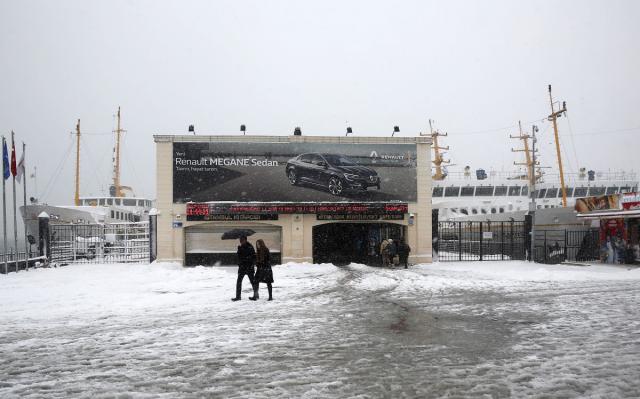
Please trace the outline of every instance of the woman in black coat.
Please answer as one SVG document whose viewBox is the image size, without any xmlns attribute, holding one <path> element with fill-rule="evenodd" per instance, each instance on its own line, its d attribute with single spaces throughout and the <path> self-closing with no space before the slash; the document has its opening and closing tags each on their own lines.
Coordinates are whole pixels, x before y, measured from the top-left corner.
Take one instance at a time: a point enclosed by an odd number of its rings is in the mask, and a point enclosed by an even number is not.
<svg viewBox="0 0 640 399">
<path fill-rule="evenodd" d="M 263 240 L 259 238 L 256 242 L 257 253 L 256 251 L 256 264 L 257 268 L 254 279 L 254 296 L 249 298 L 251 300 L 255 300 L 259 299 L 258 291 L 260 282 L 266 283 L 267 285 L 269 296 L 268 301 L 273 300 L 272 292 L 273 274 L 270 262 L 270 253 Z"/>
</svg>

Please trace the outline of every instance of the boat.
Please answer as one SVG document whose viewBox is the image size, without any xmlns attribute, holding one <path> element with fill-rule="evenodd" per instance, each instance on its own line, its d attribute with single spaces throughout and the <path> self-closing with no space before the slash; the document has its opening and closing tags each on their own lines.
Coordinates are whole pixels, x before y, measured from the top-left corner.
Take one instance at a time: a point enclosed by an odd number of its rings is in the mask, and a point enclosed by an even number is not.
<svg viewBox="0 0 640 399">
<path fill-rule="evenodd" d="M 633 192 L 638 191 L 638 177 L 636 173 L 621 171 L 614 172 L 589 170 L 580 168 L 578 173 L 564 174 L 556 119 L 566 113 L 566 102 L 560 108 L 553 100 L 549 85 L 549 97 L 551 105 L 551 113 L 547 119 L 553 123 L 558 163 L 558 173 L 545 173 L 536 159 L 535 126 L 531 135 L 523 133 L 521 123 L 519 135 L 509 137 L 523 141 L 523 148 L 511 150 L 525 153 L 525 162 L 514 162 L 515 165 L 526 166 L 525 171 L 505 172 L 479 168 L 472 172 L 471 166 L 465 166 L 462 171 L 450 172 L 446 169 L 450 161 L 443 159 L 443 151 L 448 151 L 449 147 L 440 147 L 438 138 L 448 136 L 434 129 L 430 120 L 429 122 L 433 146 L 432 206 L 438 213 L 438 221 L 523 221 L 527 213 L 536 210 L 536 224 L 579 224 L 573 211 L 576 199 L 591 196 L 599 196 Z"/>
<path fill-rule="evenodd" d="M 124 131 L 121 127 L 121 115 L 119 106 L 117 114 L 117 127 L 115 131 L 115 144 L 113 162 L 113 174 L 108 196 L 100 196 L 80 197 L 80 143 L 81 131 L 79 118 L 76 125 L 76 156 L 75 179 L 75 192 L 73 205 L 53 205 L 45 203 L 39 203 L 37 199 L 32 199 L 29 205 L 21 206 L 20 210 L 25 226 L 30 241 L 35 242 L 38 237 L 38 218 L 43 212 L 47 214 L 52 225 L 104 225 L 139 222 L 148 220 L 148 215 L 153 206 L 153 201 L 147 198 L 125 195 L 125 191 L 133 194 L 133 188 L 120 184 L 120 150 L 122 134 Z"/>
</svg>

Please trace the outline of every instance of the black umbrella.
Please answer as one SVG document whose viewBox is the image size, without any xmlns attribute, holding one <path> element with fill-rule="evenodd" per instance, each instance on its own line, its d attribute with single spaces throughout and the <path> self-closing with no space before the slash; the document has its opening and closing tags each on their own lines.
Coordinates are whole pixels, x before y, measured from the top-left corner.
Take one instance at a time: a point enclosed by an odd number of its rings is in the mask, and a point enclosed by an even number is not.
<svg viewBox="0 0 640 399">
<path fill-rule="evenodd" d="M 229 231 L 224 232 L 222 236 L 222 240 L 238 239 L 242 236 L 243 236 L 247 237 L 252 235 L 256 232 L 250 229 L 234 229 Z"/>
</svg>

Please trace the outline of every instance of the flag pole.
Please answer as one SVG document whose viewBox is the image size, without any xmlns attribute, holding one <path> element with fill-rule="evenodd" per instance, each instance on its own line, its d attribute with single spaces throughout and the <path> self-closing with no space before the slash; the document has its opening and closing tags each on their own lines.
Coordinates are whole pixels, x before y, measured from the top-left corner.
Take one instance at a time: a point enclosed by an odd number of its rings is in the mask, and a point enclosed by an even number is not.
<svg viewBox="0 0 640 399">
<path fill-rule="evenodd" d="M 15 253 L 15 259 L 16 274 L 19 270 L 18 259 L 18 239 L 17 226 L 16 203 L 16 194 L 15 183 L 16 177 L 14 172 L 16 172 L 15 167 L 15 146 L 14 133 L 12 130 L 12 160 L 11 158 L 12 166 L 12 176 L 13 206 L 14 235 Z"/>
<path fill-rule="evenodd" d="M 2 170 L 2 180 L 3 202 L 3 231 L 4 249 L 3 247 L 4 255 L 4 271 L 6 275 L 8 272 L 8 266 L 7 243 L 7 234 L 6 211 L 6 180 L 5 176 L 7 164 L 5 161 L 5 156 L 6 140 L 4 136 L 2 136 L 3 165 Z"/>
<path fill-rule="evenodd" d="M 26 216 L 27 208 L 27 185 L 26 162 L 26 145 L 23 141 L 22 145 L 23 147 L 23 151 L 21 159 L 21 172 L 23 180 L 23 208 L 24 216 Z M 25 246 L 25 268 L 28 272 L 29 266 L 28 262 L 29 260 L 29 249 L 30 245 L 28 239 L 27 222 L 27 218 L 23 217 L 24 232 Z"/>
</svg>

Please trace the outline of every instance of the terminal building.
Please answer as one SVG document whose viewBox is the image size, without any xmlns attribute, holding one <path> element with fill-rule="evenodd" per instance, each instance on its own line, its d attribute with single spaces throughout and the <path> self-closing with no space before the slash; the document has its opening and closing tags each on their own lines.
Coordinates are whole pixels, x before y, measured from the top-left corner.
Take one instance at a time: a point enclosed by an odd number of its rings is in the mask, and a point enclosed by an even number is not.
<svg viewBox="0 0 640 399">
<path fill-rule="evenodd" d="M 247 234 L 251 244 L 262 238 L 271 251 L 274 264 L 291 262 L 338 263 L 358 262 L 374 265 L 380 263 L 380 242 L 384 239 L 404 240 L 411 248 L 409 263 L 430 263 L 432 259 L 432 234 L 430 137 L 337 137 L 293 135 L 289 136 L 251 136 L 155 135 L 157 172 L 157 260 L 162 261 L 175 261 L 187 266 L 236 264 L 237 239 L 227 239 L 239 231 Z"/>
</svg>

